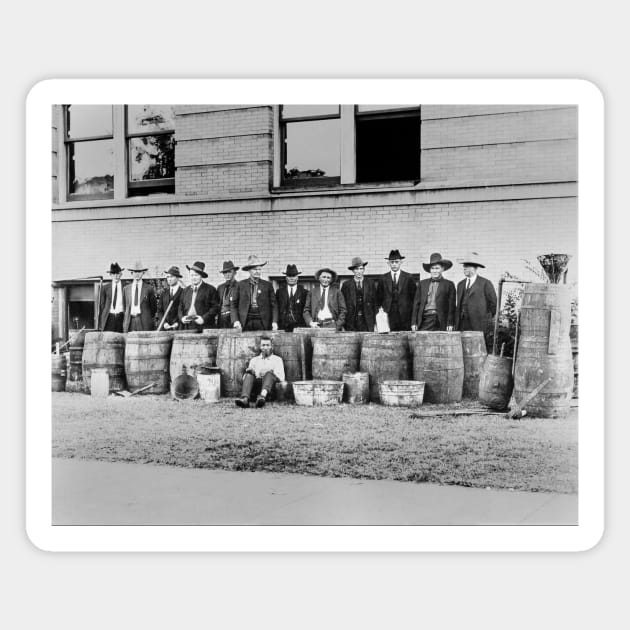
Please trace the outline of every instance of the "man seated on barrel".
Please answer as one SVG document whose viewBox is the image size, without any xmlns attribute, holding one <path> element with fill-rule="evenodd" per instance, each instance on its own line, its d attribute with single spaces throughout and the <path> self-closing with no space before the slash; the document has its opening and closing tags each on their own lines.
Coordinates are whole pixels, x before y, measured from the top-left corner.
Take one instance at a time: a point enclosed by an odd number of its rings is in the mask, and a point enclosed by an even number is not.
<svg viewBox="0 0 630 630">
<path fill-rule="evenodd" d="M 241 395 L 234 403 L 241 408 L 248 408 L 250 399 L 256 395 L 256 408 L 264 407 L 268 396 L 273 398 L 276 383 L 285 380 L 285 373 L 282 359 L 277 355 L 273 354 L 272 339 L 263 335 L 260 340 L 260 354 L 252 358 L 244 374 Z"/>
</svg>

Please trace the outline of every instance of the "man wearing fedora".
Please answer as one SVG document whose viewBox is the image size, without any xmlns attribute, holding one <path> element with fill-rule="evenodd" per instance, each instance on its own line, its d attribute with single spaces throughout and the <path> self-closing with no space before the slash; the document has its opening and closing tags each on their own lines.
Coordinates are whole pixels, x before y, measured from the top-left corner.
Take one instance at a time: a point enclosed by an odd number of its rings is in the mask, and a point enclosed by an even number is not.
<svg viewBox="0 0 630 630">
<path fill-rule="evenodd" d="M 246 264 L 241 268 L 249 273 L 250 277 L 237 283 L 231 303 L 231 318 L 233 327 L 243 331 L 270 330 L 276 331 L 278 327 L 278 309 L 273 284 L 261 278 L 263 265 L 267 265 L 267 261 L 263 262 L 255 255 L 250 255 Z"/>
<path fill-rule="evenodd" d="M 286 285 L 280 286 L 276 292 L 276 299 L 278 304 L 279 322 L 279 328 L 287 332 L 291 332 L 297 327 L 305 327 L 305 323 L 303 315 L 304 306 L 308 295 L 308 290 L 298 283 L 300 273 L 297 266 L 293 264 L 288 264 L 284 273 Z"/>
<path fill-rule="evenodd" d="M 390 270 L 382 276 L 379 288 L 378 307 L 382 307 L 388 316 L 390 331 L 405 331 L 411 329 L 413 305 L 417 287 L 412 275 L 400 269 L 404 258 L 398 249 L 391 250 L 386 260 Z"/>
<path fill-rule="evenodd" d="M 329 268 L 322 268 L 315 273 L 315 277 L 319 284 L 309 292 L 304 309 L 304 320 L 307 325 L 314 328 L 333 328 L 340 332 L 344 329 L 346 314 L 346 306 L 345 299 L 340 289 L 331 285 L 338 279 L 335 271 Z"/>
<path fill-rule="evenodd" d="M 123 286 L 121 279 L 124 268 L 121 268 L 116 261 L 110 265 L 109 273 L 111 282 L 103 286 L 100 297 L 99 310 L 99 330 L 103 331 L 123 333 L 123 328 L 125 307 Z"/>
<path fill-rule="evenodd" d="M 443 277 L 443 272 L 451 268 L 453 262 L 442 258 L 440 253 L 432 253 L 429 263 L 423 263 L 423 268 L 430 273 L 430 278 L 420 281 L 413 307 L 412 320 L 412 330 L 425 331 L 452 331 L 455 321 L 455 307 L 456 293 L 454 283 Z"/>
<path fill-rule="evenodd" d="M 218 295 L 216 289 L 211 285 L 202 281 L 209 276 L 205 271 L 205 263 L 197 261 L 191 266 L 185 265 L 189 271 L 190 285 L 183 290 L 178 309 L 178 319 L 185 330 L 196 330 L 200 331 L 204 328 L 214 328 L 219 308 Z"/>
<path fill-rule="evenodd" d="M 219 315 L 217 323 L 217 328 L 232 328 L 231 313 L 231 303 L 237 283 L 235 279 L 236 273 L 240 268 L 235 266 L 231 260 L 223 261 L 223 267 L 221 272 L 225 281 L 217 287 L 219 306 Z"/>
<path fill-rule="evenodd" d="M 165 273 L 167 283 L 167 287 L 163 290 L 158 299 L 157 308 L 157 312 L 158 330 L 177 330 L 180 328 L 178 314 L 179 304 L 183 291 L 181 284 L 182 274 L 177 266 L 171 266 Z"/>
<path fill-rule="evenodd" d="M 153 286 L 148 282 L 143 281 L 143 277 L 148 268 L 144 268 L 140 262 L 136 262 L 135 267 L 128 269 L 132 272 L 133 281 L 125 286 L 124 291 L 125 308 L 123 326 L 123 332 L 146 331 L 150 331 L 154 329 L 154 318 L 157 308 L 157 300 Z"/>
<path fill-rule="evenodd" d="M 375 319 L 377 307 L 377 286 L 373 280 L 364 278 L 365 268 L 368 262 L 359 257 L 354 257 L 348 269 L 353 272 L 353 278 L 344 282 L 341 289 L 346 305 L 347 310 L 345 324 L 346 331 L 362 331 L 373 332 L 375 325 Z"/>
<path fill-rule="evenodd" d="M 462 262 L 465 279 L 459 282 L 457 288 L 456 329 L 462 331 L 479 331 L 483 333 L 488 347 L 493 320 L 497 307 L 497 298 L 495 290 L 491 282 L 478 274 L 478 268 L 486 268 L 479 260 L 478 254 L 474 252 L 464 258 Z"/>
</svg>

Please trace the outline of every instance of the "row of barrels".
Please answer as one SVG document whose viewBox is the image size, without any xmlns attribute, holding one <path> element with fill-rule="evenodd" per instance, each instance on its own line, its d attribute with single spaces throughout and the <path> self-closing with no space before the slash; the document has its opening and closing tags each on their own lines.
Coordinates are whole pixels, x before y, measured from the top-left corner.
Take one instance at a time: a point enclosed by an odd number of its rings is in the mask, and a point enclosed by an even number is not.
<svg viewBox="0 0 630 630">
<path fill-rule="evenodd" d="M 379 388 L 383 382 L 413 380 L 425 383 L 425 401 L 439 403 L 459 402 L 463 397 L 478 398 L 493 408 L 506 408 L 512 386 L 512 359 L 486 355 L 482 334 L 474 332 L 407 332 L 383 334 L 351 332 L 339 333 L 325 329 L 299 328 L 292 333 L 245 333 L 229 330 L 207 330 L 200 334 L 160 332 L 118 334 L 91 332 L 77 336 L 70 347 L 66 386 L 68 391 L 89 391 L 91 370 L 96 367 L 107 368 L 110 378 L 110 390 L 135 389 L 153 381 L 157 384 L 148 392 L 163 393 L 169 392 L 169 383 L 183 373 L 194 375 L 199 367 L 217 366 L 221 374 L 221 395 L 239 396 L 243 373 L 249 361 L 259 350 L 259 337 L 265 334 L 274 338 L 274 352 L 283 358 L 287 382 L 314 380 L 342 381 L 345 374 L 364 373 L 369 375 L 371 402 L 380 402 Z M 570 297 L 565 285 L 533 284 L 526 285 L 520 315 L 520 335 L 514 369 L 514 398 L 519 405 L 539 386 L 545 385 L 534 399 L 528 401 L 528 413 L 533 416 L 562 417 L 567 414 L 573 392 L 577 347 L 570 338 Z M 53 356 L 54 387 L 59 384 L 60 358 Z"/>
<path fill-rule="evenodd" d="M 228 330 L 207 330 L 201 333 L 136 332 L 127 334 L 90 332 L 76 336 L 70 347 L 66 391 L 90 391 L 92 368 L 104 368 L 108 371 L 111 391 L 140 388 L 151 382 L 156 383 L 148 392 L 161 394 L 168 392 L 170 383 L 181 374 L 196 375 L 197 369 L 215 366 L 221 370 L 222 396 L 239 396 L 242 377 L 249 361 L 259 350 L 259 338 L 264 334 L 269 334 L 274 342 L 274 351 L 283 359 L 287 381 L 320 380 L 342 381 L 344 374 L 363 372 L 370 377 L 370 401 L 380 402 L 379 386 L 382 382 L 414 379 L 426 382 L 426 400 L 430 402 L 453 402 L 465 397 L 477 397 L 481 368 L 486 357 L 482 333 L 343 333 L 307 328 L 290 333 L 242 333 Z"/>
</svg>

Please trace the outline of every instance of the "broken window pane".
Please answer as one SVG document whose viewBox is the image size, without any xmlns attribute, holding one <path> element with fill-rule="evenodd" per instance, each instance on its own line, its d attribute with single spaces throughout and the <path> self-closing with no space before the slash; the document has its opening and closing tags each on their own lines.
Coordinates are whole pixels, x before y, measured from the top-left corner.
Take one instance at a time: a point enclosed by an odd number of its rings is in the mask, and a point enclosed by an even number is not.
<svg viewBox="0 0 630 630">
<path fill-rule="evenodd" d="M 174 105 L 128 105 L 127 110 L 127 125 L 128 133 L 131 134 L 174 129 Z"/>
</svg>

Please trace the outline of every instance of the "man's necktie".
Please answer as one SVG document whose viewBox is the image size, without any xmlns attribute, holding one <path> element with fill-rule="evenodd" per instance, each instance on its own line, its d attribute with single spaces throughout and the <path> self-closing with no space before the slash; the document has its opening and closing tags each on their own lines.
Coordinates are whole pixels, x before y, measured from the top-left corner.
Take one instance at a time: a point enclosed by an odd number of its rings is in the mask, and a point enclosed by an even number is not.
<svg viewBox="0 0 630 630">
<path fill-rule="evenodd" d="M 394 284 L 396 284 L 397 286 L 398 277 L 397 273 L 394 273 Z"/>
<path fill-rule="evenodd" d="M 114 309 L 116 308 L 117 292 L 118 286 L 117 288 L 117 283 L 115 283 L 114 286 L 113 298 L 112 305 Z"/>
<path fill-rule="evenodd" d="M 326 289 L 325 287 L 322 291 L 320 298 L 319 305 L 319 309 L 320 311 L 324 309 L 326 305 Z"/>
<path fill-rule="evenodd" d="M 466 290 L 468 290 L 470 289 L 470 280 L 469 278 L 467 279 Z"/>
<path fill-rule="evenodd" d="M 137 307 L 138 305 L 138 283 L 135 283 L 134 302 L 134 307 Z"/>
</svg>

